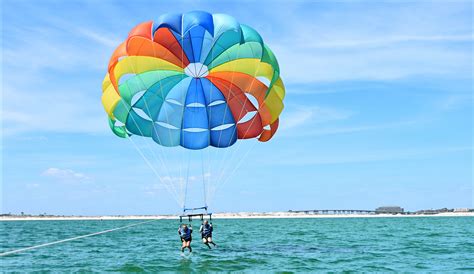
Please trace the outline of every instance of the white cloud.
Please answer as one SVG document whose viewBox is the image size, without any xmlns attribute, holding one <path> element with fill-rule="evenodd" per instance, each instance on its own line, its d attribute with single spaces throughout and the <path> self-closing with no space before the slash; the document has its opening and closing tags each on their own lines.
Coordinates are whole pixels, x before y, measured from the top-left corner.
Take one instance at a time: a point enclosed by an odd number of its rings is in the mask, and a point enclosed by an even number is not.
<svg viewBox="0 0 474 274">
<path fill-rule="evenodd" d="M 321 123 L 338 120 L 342 120 L 347 119 L 352 116 L 352 112 L 327 107 L 317 106 L 293 105 L 289 105 L 285 111 L 282 115 L 281 123 L 280 128 L 280 132 L 287 131 L 294 128 L 301 127 L 311 128 L 314 123 Z"/>
<path fill-rule="evenodd" d="M 91 180 L 91 178 L 86 175 L 82 173 L 77 172 L 70 169 L 64 169 L 56 168 L 52 167 L 47 169 L 41 174 L 42 176 L 54 178 L 62 181 L 66 181 L 83 182 Z"/>
<path fill-rule="evenodd" d="M 346 49 L 366 47 L 375 47 L 394 46 L 394 44 L 402 43 L 425 42 L 469 42 L 474 40 L 474 36 L 470 34 L 465 34 L 463 35 L 433 35 L 429 36 L 418 35 L 420 36 L 412 35 L 400 35 L 372 37 L 368 37 L 364 39 L 342 40 L 329 40 L 325 41 L 323 40 L 315 41 L 311 44 L 304 44 L 303 47 L 314 48 L 319 48 L 334 49 L 339 48 Z"/>
<path fill-rule="evenodd" d="M 467 106 L 468 107 L 472 107 L 473 100 L 474 98 L 472 94 L 453 94 L 441 99 L 443 100 L 436 105 L 443 111 L 448 111 L 456 109 Z"/>
<path fill-rule="evenodd" d="M 162 192 L 166 190 L 167 190 L 166 186 L 162 184 L 151 184 L 153 185 L 145 186 L 143 189 L 145 194 L 147 195 L 154 196 L 158 195 L 158 193 Z"/>
<path fill-rule="evenodd" d="M 116 37 L 110 37 L 108 36 L 91 29 L 81 28 L 77 28 L 78 34 L 79 33 L 93 41 L 102 45 L 110 48 L 111 49 L 116 48 L 122 41 Z"/>
<path fill-rule="evenodd" d="M 5 83 L 3 91 L 3 107 L 2 111 L 3 129 L 3 134 L 6 136 L 16 135 L 27 132 L 36 132 L 100 133 L 104 133 L 108 132 L 108 128 L 106 115 L 101 106 L 100 101 L 100 87 L 96 87 L 98 95 L 92 96 L 90 91 L 85 92 L 84 90 L 78 89 L 72 87 L 65 90 L 57 90 L 57 88 L 46 90 L 46 88 L 39 85 L 38 87 L 20 84 L 16 88 L 10 83 Z"/>
<path fill-rule="evenodd" d="M 424 121 L 423 119 L 412 119 L 414 120 L 409 120 L 392 122 L 388 122 L 379 124 L 363 125 L 346 126 L 334 127 L 310 127 L 310 129 L 303 131 L 295 131 L 290 133 L 292 134 L 287 134 L 287 136 L 296 137 L 306 136 L 309 137 L 321 136 L 343 134 L 350 134 L 359 132 L 379 130 L 406 127 L 410 126 L 415 125 Z"/>
<path fill-rule="evenodd" d="M 79 27 L 75 24 L 65 20 L 61 16 L 47 16 L 44 23 L 39 25 L 20 25 L 12 23 L 5 25 L 5 31 L 9 36 L 2 45 L 3 59 L 3 84 L 2 96 L 3 104 L 2 115 L 4 135 L 9 136 L 16 136 L 27 132 L 94 133 L 103 133 L 108 132 L 106 113 L 102 110 L 100 101 L 101 89 L 101 81 L 106 72 L 107 62 L 114 49 L 121 42 L 118 38 L 105 31 L 87 27 Z M 96 76 L 89 77 L 84 75 L 91 73 Z"/>
<path fill-rule="evenodd" d="M 329 154 L 323 154 L 313 155 L 310 157 L 278 157 L 282 160 L 277 163 L 280 165 L 288 165 L 292 166 L 313 165 L 340 164 L 348 164 L 357 163 L 374 162 L 422 158 L 461 152 L 472 151 L 474 147 L 469 146 L 465 147 L 446 147 L 424 148 L 401 149 L 391 150 L 369 150 L 350 153 L 349 151 L 342 155 L 337 155 L 333 153 Z"/>
<path fill-rule="evenodd" d="M 461 3 L 454 5 L 431 3 L 413 3 L 402 5 L 378 6 L 366 11 L 363 2 L 350 5 L 339 3 L 338 8 L 318 10 L 318 6 L 315 2 L 312 6 L 299 10 L 278 11 L 287 19 L 281 22 L 276 22 L 269 36 L 263 37 L 278 58 L 281 69 L 281 76 L 286 83 L 306 83 L 327 81 L 331 82 L 336 81 L 393 80 L 411 77 L 426 76 L 451 78 L 467 78 L 472 76 L 472 45 L 473 37 L 471 24 L 467 17 L 458 15 L 466 12 L 466 7 Z"/>
<path fill-rule="evenodd" d="M 424 45 L 409 45 L 378 48 L 360 48 L 353 50 L 322 50 L 315 48 L 293 48 L 289 45 L 280 45 L 274 48 L 280 61 L 283 80 L 289 83 L 304 83 L 334 81 L 394 80 L 403 78 L 429 75 L 437 77 L 467 77 L 471 67 L 472 57 L 469 50 L 451 50 L 441 47 L 431 47 Z"/>
<path fill-rule="evenodd" d="M 40 187 L 40 184 L 36 183 L 28 183 L 30 184 L 26 184 L 26 187 L 30 189 L 36 188 Z"/>
<path fill-rule="evenodd" d="M 101 106 L 100 100 L 101 90 L 101 81 L 106 69 L 108 59 L 113 50 L 112 44 L 117 40 L 106 37 L 91 30 L 83 29 L 79 31 L 67 31 L 51 27 L 35 27 L 27 26 L 17 27 L 9 26 L 9 32 L 15 33 L 14 39 L 3 45 L 3 82 L 2 99 L 3 103 L 2 116 L 4 127 L 3 134 L 7 136 L 18 135 L 27 132 L 34 132 L 103 133 L 108 131 L 106 115 Z M 91 73 L 97 75 L 84 82 L 84 73 Z M 93 40 L 89 44 L 85 40 Z M 28 37 L 37 37 L 32 40 Z"/>
</svg>

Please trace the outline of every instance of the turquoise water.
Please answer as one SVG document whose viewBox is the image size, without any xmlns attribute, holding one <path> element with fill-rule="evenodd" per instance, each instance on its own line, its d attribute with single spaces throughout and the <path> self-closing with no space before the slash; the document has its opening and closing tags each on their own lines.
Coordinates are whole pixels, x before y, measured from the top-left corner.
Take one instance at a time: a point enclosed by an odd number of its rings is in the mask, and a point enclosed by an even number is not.
<svg viewBox="0 0 474 274">
<path fill-rule="evenodd" d="M 100 271 L 146 272 L 167 271 L 196 272 L 209 271 L 238 271 L 242 272 L 265 271 L 288 271 L 297 272 L 320 271 L 374 271 L 378 272 L 393 271 L 451 271 L 474 272 L 474 217 L 423 217 L 417 218 L 355 218 L 321 219 L 274 219 L 214 220 L 215 231 L 214 238 L 219 247 L 209 250 L 199 242 L 199 236 L 195 231 L 193 243 L 194 250 L 192 255 L 182 255 L 179 250 L 180 244 L 177 233 L 177 221 L 161 220 L 109 233 L 50 246 L 0 258 L 2 272 L 25 271 L 81 272 Z M 135 221 L 26 221 L 0 222 L 1 252 L 104 230 L 139 222 Z M 195 229 L 198 229 L 199 222 L 195 222 Z"/>
</svg>

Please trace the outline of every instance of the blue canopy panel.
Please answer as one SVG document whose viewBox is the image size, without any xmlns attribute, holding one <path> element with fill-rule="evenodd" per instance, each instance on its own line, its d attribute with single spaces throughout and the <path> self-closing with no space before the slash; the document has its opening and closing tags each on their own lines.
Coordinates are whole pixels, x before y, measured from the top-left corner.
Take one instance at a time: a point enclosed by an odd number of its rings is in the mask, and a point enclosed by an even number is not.
<svg viewBox="0 0 474 274">
<path fill-rule="evenodd" d="M 207 115 L 207 111 L 205 107 L 187 107 L 187 105 L 184 109 L 183 122 L 183 129 L 199 128 L 200 129 L 208 129 L 209 125 L 209 123 Z"/>
<path fill-rule="evenodd" d="M 183 124 L 183 128 L 181 132 L 181 145 L 186 148 L 191 149 L 201 149 L 209 146 L 209 141 L 210 139 L 208 125 L 207 112 L 205 107 L 185 107 L 184 111 Z"/>
<path fill-rule="evenodd" d="M 224 33 L 216 40 L 215 40 L 209 53 L 204 63 L 205 65 L 209 65 L 212 61 L 213 60 L 229 48 L 235 45 L 240 43 L 242 37 L 241 32 L 238 32 L 231 30 Z"/>
<path fill-rule="evenodd" d="M 179 82 L 183 81 L 187 78 L 189 78 L 187 76 L 183 74 L 184 75 L 178 75 L 165 78 L 157 82 L 148 88 L 146 92 L 148 93 L 152 93 L 157 96 L 163 99 L 166 98 L 171 89 L 175 87 Z"/>
<path fill-rule="evenodd" d="M 188 59 L 191 63 L 199 62 L 201 57 L 201 52 L 203 44 L 203 40 L 206 32 L 210 33 L 212 37 L 214 29 L 213 18 L 211 14 L 206 12 L 198 11 L 193 11 L 183 15 L 183 28 L 181 34 L 182 38 L 183 37 L 181 46 L 182 46 L 185 52 Z"/>
<path fill-rule="evenodd" d="M 194 11 L 182 15 L 182 23 L 178 24 L 174 21 L 172 25 L 164 25 L 169 27 L 171 31 L 183 49 L 188 59 L 192 63 L 199 62 L 201 58 L 201 51 L 203 47 L 203 42 L 206 32 L 212 36 L 214 31 L 214 27 L 212 14 L 200 11 Z M 165 24 L 159 22 L 158 27 L 159 27 Z M 178 30 L 177 30 L 178 26 L 182 27 Z M 176 20 L 173 16 L 172 20 Z"/>
<path fill-rule="evenodd" d="M 159 81 L 146 90 L 142 97 L 134 104 L 134 107 L 137 107 L 141 109 L 154 121 L 158 120 L 158 115 L 160 111 L 162 103 L 168 94 L 179 82 L 184 80 L 183 75 L 178 75 L 165 78 Z"/>
<path fill-rule="evenodd" d="M 231 111 L 226 102 L 220 104 L 209 106 L 207 108 L 209 119 L 209 126 L 211 130 L 210 145 L 217 147 L 227 147 L 232 145 L 236 142 L 237 138 L 237 134 L 235 121 Z"/>
<path fill-rule="evenodd" d="M 202 86 L 204 93 L 206 103 L 204 104 L 207 106 L 217 101 L 226 101 L 225 98 L 222 93 L 217 87 L 213 85 L 211 81 L 205 78 L 200 78 L 200 82 Z"/>
<path fill-rule="evenodd" d="M 203 89 L 199 79 L 193 79 L 189 87 L 186 98 L 186 104 L 184 110 L 183 123 L 181 135 L 181 145 L 186 148 L 193 149 L 201 149 L 209 146 L 209 142 L 210 138 L 209 133 L 209 124 Z"/>
<path fill-rule="evenodd" d="M 163 101 L 163 99 L 149 92 L 145 92 L 141 98 L 134 104 L 134 107 L 137 107 L 143 110 L 152 120 L 156 120 L 157 117 L 162 105 Z"/>
<path fill-rule="evenodd" d="M 215 86 L 207 78 L 201 78 L 200 81 L 204 95 L 209 123 L 210 135 L 210 145 L 217 147 L 228 147 L 235 143 L 237 139 L 236 125 L 234 118 L 225 98 L 219 89 Z"/>
<path fill-rule="evenodd" d="M 133 108 L 131 108 L 125 124 L 128 131 L 132 133 L 133 134 L 142 136 L 151 137 L 152 133 L 153 121 L 142 118 L 141 116 L 137 114 Z"/>
<path fill-rule="evenodd" d="M 243 38 L 243 42 L 247 43 L 250 42 L 256 42 L 260 44 L 263 49 L 264 44 L 263 39 L 257 31 L 250 27 L 246 25 L 242 24 L 240 24 L 240 26 L 242 33 Z"/>
<path fill-rule="evenodd" d="M 201 26 L 195 26 L 189 30 L 189 34 L 191 42 L 193 55 L 193 61 L 191 62 L 198 62 L 200 61 L 200 57 L 203 44 L 203 40 L 205 35 L 206 30 Z"/>
<path fill-rule="evenodd" d="M 206 107 L 206 102 L 202 84 L 201 83 L 201 78 L 190 78 L 192 79 L 189 85 L 189 86 L 186 97 L 185 104 L 187 106 L 191 105 L 190 104 L 194 105 L 198 105 L 202 107 Z"/>
<path fill-rule="evenodd" d="M 182 130 L 181 131 L 181 146 L 186 147 L 184 148 L 192 149 L 196 150 L 205 148 L 209 146 L 210 135 L 208 129 L 184 129 Z"/>
<path fill-rule="evenodd" d="M 210 137 L 210 143 L 212 146 L 220 148 L 232 146 L 237 140 L 237 135 L 236 128 L 235 124 L 227 128 L 220 130 L 211 130 Z"/>
<path fill-rule="evenodd" d="M 190 77 L 186 77 L 176 85 L 173 87 L 171 89 L 164 98 L 168 101 L 173 101 L 184 106 L 186 98 L 188 90 L 192 81 L 194 79 Z"/>
<path fill-rule="evenodd" d="M 188 31 L 182 36 L 178 34 L 173 32 L 175 37 L 180 44 L 184 51 L 190 63 L 195 63 L 200 62 L 201 56 L 201 52 L 203 49 L 203 45 L 204 37 L 209 37 L 210 35 L 204 27 L 197 25 L 192 28 Z M 209 45 L 208 41 L 205 45 Z"/>
<path fill-rule="evenodd" d="M 167 101 L 164 101 L 161 108 L 156 121 L 153 125 L 152 137 L 154 141 L 161 145 L 169 147 L 174 146 L 178 146 L 180 143 L 180 134 L 183 116 L 183 112 L 184 106 L 176 103 L 175 101 L 171 102 Z"/>
<path fill-rule="evenodd" d="M 231 16 L 224 14 L 213 14 L 214 31 L 213 35 L 216 39 L 218 38 L 224 33 L 228 31 L 241 32 L 241 28 L 239 23 L 238 23 L 236 19 Z"/>
<path fill-rule="evenodd" d="M 201 52 L 200 55 L 199 63 L 204 64 L 206 58 L 211 50 L 214 40 L 212 36 L 209 32 L 205 31 L 203 39 Z"/>
<path fill-rule="evenodd" d="M 205 58 L 203 64 L 208 65 L 212 60 L 218 56 L 228 48 L 233 45 L 241 42 L 243 38 L 242 37 L 242 31 L 238 22 L 232 17 L 227 15 L 221 14 L 213 14 L 214 30 L 214 39 L 213 43 L 212 48 Z"/>
<path fill-rule="evenodd" d="M 180 144 L 180 133 L 182 125 L 184 104 L 189 86 L 192 80 L 190 77 L 186 77 L 175 85 L 166 95 L 165 100 L 162 104 L 155 122 L 153 126 L 154 128 L 152 137 L 155 142 L 164 146 L 176 146 Z"/>
<path fill-rule="evenodd" d="M 178 128 L 175 128 L 169 125 L 164 125 L 160 123 L 156 122 L 153 125 L 152 139 L 157 143 L 163 146 L 170 147 L 172 147 L 180 145 L 180 131 L 182 131 Z"/>
<path fill-rule="evenodd" d="M 165 101 L 164 101 L 158 115 L 158 119 L 156 121 L 164 124 L 171 125 L 171 126 L 176 128 L 181 129 L 181 127 L 183 119 L 183 111 L 184 107 L 183 105 L 179 105 L 173 102 Z"/>
<path fill-rule="evenodd" d="M 222 103 L 217 105 L 209 106 L 208 105 L 207 110 L 209 122 L 209 127 L 211 130 L 217 127 L 230 124 L 235 124 L 235 121 L 231 111 L 227 103 Z"/>
<path fill-rule="evenodd" d="M 188 32 L 178 40 L 186 55 L 190 63 L 194 63 L 194 56 L 192 42 L 194 41 L 192 41 L 190 32 Z"/>
<path fill-rule="evenodd" d="M 154 21 L 153 32 L 153 36 L 154 34 L 158 28 L 165 27 L 170 29 L 178 33 L 181 33 L 182 27 L 182 14 L 164 14 L 157 19 L 159 20 Z"/>
<path fill-rule="evenodd" d="M 201 26 L 205 29 L 210 33 L 213 34 L 214 30 L 214 28 L 213 15 L 209 13 L 201 11 L 194 11 L 183 14 L 183 17 L 182 30 L 181 34 L 185 34 L 191 29 L 196 26 Z"/>
</svg>

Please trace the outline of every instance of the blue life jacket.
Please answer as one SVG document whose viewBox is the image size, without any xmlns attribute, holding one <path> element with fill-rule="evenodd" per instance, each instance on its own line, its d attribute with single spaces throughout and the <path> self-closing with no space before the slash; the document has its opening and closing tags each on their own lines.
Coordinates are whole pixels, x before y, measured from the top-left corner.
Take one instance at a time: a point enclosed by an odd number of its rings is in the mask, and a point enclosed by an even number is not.
<svg viewBox="0 0 474 274">
<path fill-rule="evenodd" d="M 213 227 L 211 225 L 207 224 L 208 225 L 203 225 L 202 228 L 202 235 L 210 235 L 212 233 Z"/>
<path fill-rule="evenodd" d="M 191 237 L 192 229 L 188 228 L 186 230 L 182 228 L 181 227 L 179 231 L 180 233 L 180 237 L 186 239 L 190 238 Z"/>
</svg>

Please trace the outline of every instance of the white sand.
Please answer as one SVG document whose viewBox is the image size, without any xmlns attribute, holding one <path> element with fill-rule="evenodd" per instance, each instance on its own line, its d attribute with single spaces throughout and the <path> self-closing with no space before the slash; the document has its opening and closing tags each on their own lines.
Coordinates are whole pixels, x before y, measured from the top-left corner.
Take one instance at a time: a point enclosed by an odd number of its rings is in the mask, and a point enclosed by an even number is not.
<svg viewBox="0 0 474 274">
<path fill-rule="evenodd" d="M 270 218 L 382 218 L 384 217 L 397 218 L 428 217 L 468 217 L 466 216 L 474 217 L 474 212 L 456 212 L 442 213 L 430 215 L 406 215 L 376 214 L 306 214 L 302 213 L 280 212 L 259 213 L 249 212 L 242 212 L 238 213 L 216 213 L 212 214 L 212 219 L 247 219 Z M 172 215 L 131 215 L 129 216 L 56 216 L 52 217 L 26 216 L 4 216 L 0 217 L 0 221 L 4 221 L 49 220 L 135 220 L 158 219 L 173 219 L 175 220 L 179 217 Z"/>
</svg>

